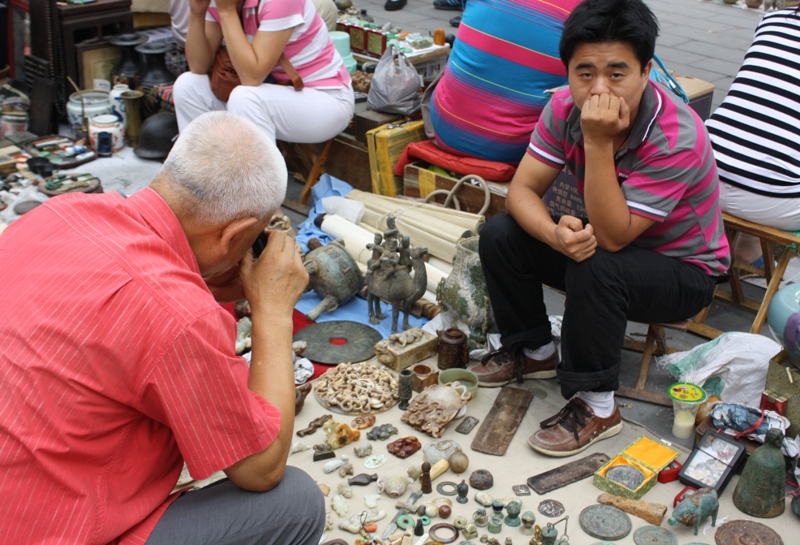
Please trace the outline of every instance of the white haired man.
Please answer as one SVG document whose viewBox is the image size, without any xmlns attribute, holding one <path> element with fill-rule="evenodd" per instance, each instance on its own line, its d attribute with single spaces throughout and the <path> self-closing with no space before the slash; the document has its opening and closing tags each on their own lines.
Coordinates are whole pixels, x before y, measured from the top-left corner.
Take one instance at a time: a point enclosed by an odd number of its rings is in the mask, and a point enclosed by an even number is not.
<svg viewBox="0 0 800 545">
<path fill-rule="evenodd" d="M 271 140 L 250 122 L 224 111 L 203 115 L 184 130 L 152 185 L 126 199 L 118 193 L 64 196 L 52 199 L 10 226 L 0 239 L 0 274 L 6 287 L 0 301 L 0 384 L 4 393 L 0 409 L 0 489 L 10 509 L 0 520 L 0 532 L 5 543 L 188 543 L 317 544 L 324 527 L 324 499 L 311 477 L 286 465 L 294 421 L 294 389 L 291 348 L 293 306 L 307 285 L 307 277 L 292 240 L 273 232 L 260 259 L 249 250 L 283 200 L 287 178 L 282 159 Z M 251 369 L 234 354 L 235 322 L 216 302 L 247 296 L 253 310 L 253 344 Z M 185 462 L 196 479 L 224 469 L 228 480 L 197 491 L 170 495 Z"/>
</svg>

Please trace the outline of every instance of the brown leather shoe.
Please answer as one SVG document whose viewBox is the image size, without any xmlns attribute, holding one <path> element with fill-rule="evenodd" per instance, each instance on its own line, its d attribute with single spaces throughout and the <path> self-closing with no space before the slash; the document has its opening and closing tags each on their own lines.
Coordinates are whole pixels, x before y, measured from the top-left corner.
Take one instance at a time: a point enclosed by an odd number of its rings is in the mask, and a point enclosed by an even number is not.
<svg viewBox="0 0 800 545">
<path fill-rule="evenodd" d="M 470 368 L 478 377 L 479 381 L 478 385 L 482 387 L 496 387 L 503 386 L 516 379 L 520 383 L 525 379 L 539 379 L 552 378 L 556 376 L 556 367 L 559 362 L 558 349 L 550 356 L 542 361 L 526 357 L 521 351 L 516 357 L 505 349 L 501 349 L 486 355 L 479 364 Z"/>
<path fill-rule="evenodd" d="M 600 418 L 595 416 L 591 408 L 580 398 L 575 397 L 569 401 L 561 411 L 552 417 L 541 422 L 541 429 L 528 439 L 528 444 L 536 451 L 549 456 L 558 457 L 568 456 L 581 452 L 590 446 L 593 442 L 614 436 L 622 430 L 622 424 L 618 406 L 616 406 L 612 415 L 606 418 Z"/>
</svg>

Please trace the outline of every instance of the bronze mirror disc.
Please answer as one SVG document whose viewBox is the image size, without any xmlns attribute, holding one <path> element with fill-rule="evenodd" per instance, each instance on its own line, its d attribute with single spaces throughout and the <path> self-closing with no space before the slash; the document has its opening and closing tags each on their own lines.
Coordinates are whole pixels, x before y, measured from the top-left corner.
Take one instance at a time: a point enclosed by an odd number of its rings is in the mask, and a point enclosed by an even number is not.
<svg viewBox="0 0 800 545">
<path fill-rule="evenodd" d="M 619 465 L 609 469 L 606 474 L 606 478 L 611 481 L 615 482 L 631 490 L 635 490 L 644 482 L 645 478 L 643 472 L 634 467 L 625 465 Z"/>
<path fill-rule="evenodd" d="M 636 530 L 633 538 L 636 545 L 678 545 L 678 539 L 672 532 L 664 528 L 651 525 L 642 527 Z"/>
<path fill-rule="evenodd" d="M 621 539 L 629 534 L 632 528 L 631 521 L 627 514 L 615 507 L 606 505 L 593 505 L 585 508 L 580 514 L 579 519 L 580 525 L 584 532 L 594 538 L 613 541 Z"/>
<path fill-rule="evenodd" d="M 327 321 L 309 325 L 296 333 L 293 338 L 293 342 L 302 341 L 307 342 L 307 348 L 301 355 L 314 362 L 326 364 L 353 363 L 360 362 L 371 358 L 374 354 L 374 345 L 383 338 L 382 334 L 375 329 L 367 325 L 352 321 Z"/>
<path fill-rule="evenodd" d="M 779 535 L 773 530 L 767 526 L 754 521 L 742 520 L 735 520 L 723 524 L 718 527 L 715 536 L 715 541 L 717 545 L 784 545 L 784 543 Z"/>
</svg>

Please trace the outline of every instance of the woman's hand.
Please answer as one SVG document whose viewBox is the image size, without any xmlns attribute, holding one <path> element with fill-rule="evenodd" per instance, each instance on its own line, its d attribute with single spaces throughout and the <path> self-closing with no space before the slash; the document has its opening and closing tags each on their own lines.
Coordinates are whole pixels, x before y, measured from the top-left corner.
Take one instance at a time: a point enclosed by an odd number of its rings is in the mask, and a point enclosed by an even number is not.
<svg viewBox="0 0 800 545">
<path fill-rule="evenodd" d="M 210 4 L 210 0 L 189 0 L 190 13 L 196 15 L 205 14 Z"/>
<path fill-rule="evenodd" d="M 225 11 L 233 11 L 238 13 L 238 9 L 240 2 L 239 0 L 216 0 L 216 7 L 220 12 Z"/>
</svg>

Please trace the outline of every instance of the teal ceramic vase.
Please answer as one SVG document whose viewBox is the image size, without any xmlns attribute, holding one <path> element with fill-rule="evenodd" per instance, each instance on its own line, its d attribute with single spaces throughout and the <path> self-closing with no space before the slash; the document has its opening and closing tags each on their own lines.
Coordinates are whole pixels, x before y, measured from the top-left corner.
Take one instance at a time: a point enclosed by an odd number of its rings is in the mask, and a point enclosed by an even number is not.
<svg viewBox="0 0 800 545">
<path fill-rule="evenodd" d="M 774 336 L 787 352 L 791 361 L 800 366 L 800 284 L 791 284 L 777 291 L 770 303 L 767 318 L 768 324 Z"/>
</svg>

